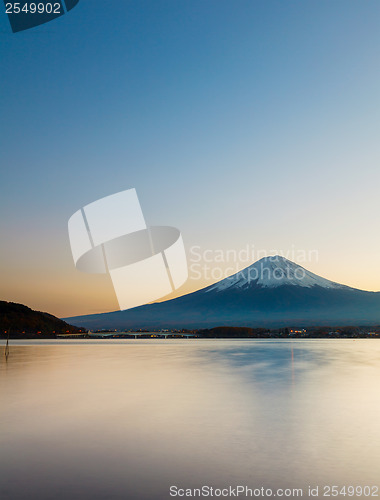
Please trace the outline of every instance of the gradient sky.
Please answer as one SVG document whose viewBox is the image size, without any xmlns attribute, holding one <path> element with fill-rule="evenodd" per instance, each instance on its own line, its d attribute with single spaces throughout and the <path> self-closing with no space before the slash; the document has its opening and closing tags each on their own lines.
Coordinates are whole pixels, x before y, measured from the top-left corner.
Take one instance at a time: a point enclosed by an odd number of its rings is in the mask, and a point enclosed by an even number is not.
<svg viewBox="0 0 380 500">
<path fill-rule="evenodd" d="M 70 13 L 45 25 L 13 35 L 4 11 L 0 16 L 1 89 L 0 280 L 0 299 L 19 302 L 61 316 L 114 310 L 118 308 L 109 277 L 79 273 L 73 265 L 67 232 L 67 219 L 82 206 L 110 194 L 135 186 L 148 223 L 180 227 L 188 252 L 194 244 L 203 250 L 240 249 L 249 246 L 260 252 L 279 253 L 318 251 L 318 259 L 297 262 L 316 273 L 341 283 L 368 290 L 380 290 L 380 232 L 379 228 L 380 142 L 380 2 L 376 0 L 151 0 L 82 0 Z M 199 288 L 209 281 L 192 277 L 179 293 Z M 235 263 L 242 268 L 249 263 Z"/>
</svg>

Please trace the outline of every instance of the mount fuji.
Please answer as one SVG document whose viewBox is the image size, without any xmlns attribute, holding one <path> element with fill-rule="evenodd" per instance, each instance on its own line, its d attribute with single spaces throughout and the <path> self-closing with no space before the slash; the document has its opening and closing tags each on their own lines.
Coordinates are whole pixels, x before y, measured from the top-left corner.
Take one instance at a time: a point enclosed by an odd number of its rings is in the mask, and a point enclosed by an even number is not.
<svg viewBox="0 0 380 500">
<path fill-rule="evenodd" d="M 372 292 L 355 289 L 323 278 L 280 256 L 263 258 L 237 273 L 201 290 L 164 302 L 154 303 L 123 311 L 65 318 L 66 321 L 77 326 L 93 329 L 178 328 L 208 328 L 219 326 L 281 327 L 291 325 L 363 325 L 380 324 L 380 292 Z"/>
</svg>

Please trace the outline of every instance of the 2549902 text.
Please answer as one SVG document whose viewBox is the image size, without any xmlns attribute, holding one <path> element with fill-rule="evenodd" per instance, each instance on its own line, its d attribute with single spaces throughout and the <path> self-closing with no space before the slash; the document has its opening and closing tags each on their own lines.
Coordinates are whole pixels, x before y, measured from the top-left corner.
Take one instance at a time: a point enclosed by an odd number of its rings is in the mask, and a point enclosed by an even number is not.
<svg viewBox="0 0 380 500">
<path fill-rule="evenodd" d="M 20 13 L 29 14 L 44 14 L 42 13 L 51 14 L 62 14 L 63 12 L 61 3 L 57 2 L 53 3 L 46 3 L 38 2 L 40 3 L 30 2 L 9 2 L 5 4 L 5 12 L 8 14 L 22 14 Z"/>
</svg>

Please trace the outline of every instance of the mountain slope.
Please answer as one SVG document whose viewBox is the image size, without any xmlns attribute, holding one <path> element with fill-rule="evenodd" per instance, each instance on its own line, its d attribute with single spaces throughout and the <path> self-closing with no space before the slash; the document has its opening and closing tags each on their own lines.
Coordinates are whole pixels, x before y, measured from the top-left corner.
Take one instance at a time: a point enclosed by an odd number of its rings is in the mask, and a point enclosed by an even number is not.
<svg viewBox="0 0 380 500">
<path fill-rule="evenodd" d="M 241 271 L 207 288 L 207 291 L 223 291 L 227 289 L 235 288 L 246 289 L 252 287 L 275 288 L 281 286 L 300 286 L 305 288 L 309 288 L 313 286 L 319 286 L 323 288 L 332 288 L 339 289 L 350 288 L 343 285 L 330 281 L 315 274 L 281 256 L 276 256 L 272 257 L 267 257 L 263 258 Z"/>
<path fill-rule="evenodd" d="M 347 287 L 318 276 L 281 256 L 263 258 L 236 274 L 206 288 L 169 301 L 141 306 L 130 310 L 71 318 L 66 319 L 79 326 L 90 328 L 114 328 L 121 329 L 170 327 L 171 328 L 201 328 L 222 325 L 247 326 L 263 326 L 272 327 L 301 324 L 305 325 L 328 324 L 378 324 L 380 320 L 380 292 L 368 292 Z"/>
<path fill-rule="evenodd" d="M 79 329 L 70 325 L 54 316 L 44 312 L 35 311 L 24 305 L 12 302 L 0 301 L 0 337 L 6 338 L 9 330 L 12 338 L 20 338 L 25 335 L 36 334 L 40 333 L 45 336 L 54 336 L 53 332 L 58 333 L 64 333 L 68 331 L 75 334 Z"/>
</svg>

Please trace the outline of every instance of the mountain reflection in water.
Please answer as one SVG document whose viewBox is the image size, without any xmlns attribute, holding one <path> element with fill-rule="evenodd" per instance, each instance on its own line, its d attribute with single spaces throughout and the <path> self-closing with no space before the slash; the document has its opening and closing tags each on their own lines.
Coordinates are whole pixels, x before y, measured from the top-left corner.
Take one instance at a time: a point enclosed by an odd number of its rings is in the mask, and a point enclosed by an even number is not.
<svg viewBox="0 0 380 500">
<path fill-rule="evenodd" d="M 380 342 L 369 340 L 288 341 L 284 340 L 177 340 L 64 341 L 12 343 L 8 363 L 2 357 L 0 365 L 0 499 L 169 499 L 169 485 L 188 487 L 241 485 L 276 488 L 301 487 L 306 490 L 309 485 L 373 485 L 379 483 L 380 401 Z"/>
</svg>

